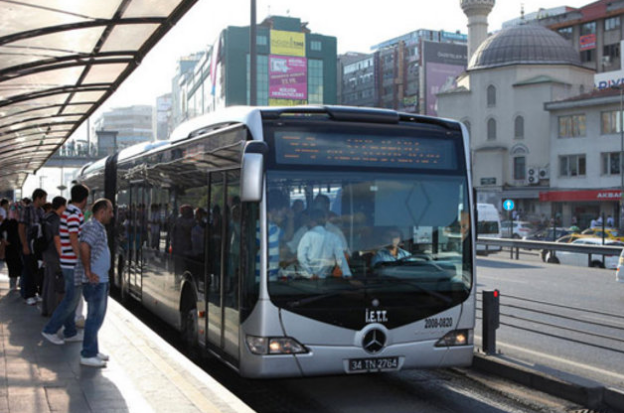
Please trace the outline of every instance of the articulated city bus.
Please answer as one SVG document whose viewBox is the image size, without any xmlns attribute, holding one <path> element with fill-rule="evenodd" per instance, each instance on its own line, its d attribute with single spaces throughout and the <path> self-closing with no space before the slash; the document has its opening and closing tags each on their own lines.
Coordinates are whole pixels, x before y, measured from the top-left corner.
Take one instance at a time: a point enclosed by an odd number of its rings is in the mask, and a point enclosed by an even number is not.
<svg viewBox="0 0 624 413">
<path fill-rule="evenodd" d="M 208 350 L 246 377 L 293 377 L 471 365 L 473 354 L 473 330 L 475 321 L 474 210 L 466 129 L 458 122 L 384 110 L 323 106 L 284 108 L 234 108 L 188 121 L 175 130 L 169 141 L 134 146 L 82 169 L 78 180 L 90 186 L 93 199 L 105 196 L 114 202 L 116 214 L 109 231 L 114 262 L 111 279 L 124 300 L 134 299 L 181 332 L 188 349 Z"/>
</svg>

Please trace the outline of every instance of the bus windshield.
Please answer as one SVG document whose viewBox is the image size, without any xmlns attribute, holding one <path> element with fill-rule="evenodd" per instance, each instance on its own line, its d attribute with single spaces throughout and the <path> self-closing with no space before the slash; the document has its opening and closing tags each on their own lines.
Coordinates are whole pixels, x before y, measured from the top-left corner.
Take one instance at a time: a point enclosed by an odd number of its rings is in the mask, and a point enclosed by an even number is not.
<svg viewBox="0 0 624 413">
<path fill-rule="evenodd" d="M 277 305 L 294 311 L 332 307 L 352 308 L 369 304 L 372 298 L 382 300 L 386 306 L 417 306 L 423 309 L 423 315 L 458 304 L 466 298 L 472 286 L 469 221 L 467 181 L 465 176 L 380 172 L 272 170 L 267 172 L 268 281 L 271 299 Z"/>
</svg>

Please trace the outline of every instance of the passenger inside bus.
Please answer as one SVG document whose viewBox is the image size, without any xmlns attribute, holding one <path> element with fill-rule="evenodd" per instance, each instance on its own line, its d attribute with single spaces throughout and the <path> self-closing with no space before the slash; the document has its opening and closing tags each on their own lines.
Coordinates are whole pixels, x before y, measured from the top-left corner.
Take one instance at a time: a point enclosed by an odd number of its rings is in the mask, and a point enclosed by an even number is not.
<svg viewBox="0 0 624 413">
<path fill-rule="evenodd" d="M 333 275 L 340 275 L 343 277 L 351 277 L 351 272 L 345 256 L 345 246 L 338 236 L 327 228 L 327 212 L 319 208 L 311 210 L 308 223 L 308 230 L 303 236 L 299 244 L 297 251 L 297 256 L 302 272 L 302 276 L 313 279 L 323 279 Z"/>
<path fill-rule="evenodd" d="M 376 252 L 371 261 L 371 265 L 374 266 L 384 262 L 394 262 L 409 257 L 411 254 L 399 246 L 401 242 L 402 236 L 401 232 L 397 227 L 387 228 L 383 235 L 382 240 L 385 245 Z"/>
</svg>

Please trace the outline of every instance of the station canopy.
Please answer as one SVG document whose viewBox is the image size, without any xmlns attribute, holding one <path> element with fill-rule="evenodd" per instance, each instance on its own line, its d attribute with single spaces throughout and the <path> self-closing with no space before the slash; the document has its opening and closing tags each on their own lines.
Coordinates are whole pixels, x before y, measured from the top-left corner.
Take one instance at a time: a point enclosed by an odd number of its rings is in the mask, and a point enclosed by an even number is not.
<svg viewBox="0 0 624 413">
<path fill-rule="evenodd" d="M 198 0 L 0 0 L 0 191 L 20 188 L 27 176 L 39 170 L 45 163 L 86 119 L 99 107 L 136 68 L 146 54 L 191 7 Z"/>
</svg>

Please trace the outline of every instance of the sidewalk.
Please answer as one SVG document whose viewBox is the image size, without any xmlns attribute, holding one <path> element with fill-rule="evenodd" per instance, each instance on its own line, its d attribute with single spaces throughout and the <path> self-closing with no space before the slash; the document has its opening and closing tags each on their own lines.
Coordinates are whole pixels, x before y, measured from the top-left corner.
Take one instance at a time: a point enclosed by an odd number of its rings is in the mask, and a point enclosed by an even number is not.
<svg viewBox="0 0 624 413">
<path fill-rule="evenodd" d="M 219 383 L 169 345 L 113 300 L 109 300 L 109 306 L 105 321 L 99 335 L 101 351 L 112 357 L 106 368 L 83 367 L 79 363 L 81 343 L 69 343 L 59 346 L 50 343 L 39 334 L 49 318 L 41 316 L 37 307 L 25 305 L 18 292 L 9 292 L 6 271 L 1 271 L 0 279 L 0 413 L 88 412 L 201 412 L 228 413 L 253 411 Z"/>
</svg>

